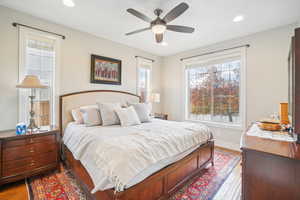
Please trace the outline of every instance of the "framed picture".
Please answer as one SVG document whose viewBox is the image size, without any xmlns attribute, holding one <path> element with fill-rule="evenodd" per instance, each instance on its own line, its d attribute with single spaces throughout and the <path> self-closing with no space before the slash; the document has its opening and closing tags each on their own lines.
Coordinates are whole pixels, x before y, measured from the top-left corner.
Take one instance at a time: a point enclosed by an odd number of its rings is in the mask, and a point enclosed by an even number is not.
<svg viewBox="0 0 300 200">
<path fill-rule="evenodd" d="M 108 84 L 121 85 L 121 60 L 95 55 L 91 55 L 91 78 L 90 82 L 93 83 Z"/>
</svg>

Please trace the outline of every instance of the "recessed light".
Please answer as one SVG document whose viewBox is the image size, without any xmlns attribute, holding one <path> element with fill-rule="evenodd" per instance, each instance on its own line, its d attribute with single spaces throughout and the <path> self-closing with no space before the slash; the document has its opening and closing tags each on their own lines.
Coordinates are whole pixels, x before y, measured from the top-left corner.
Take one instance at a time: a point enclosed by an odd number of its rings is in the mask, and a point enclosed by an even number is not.
<svg viewBox="0 0 300 200">
<path fill-rule="evenodd" d="M 168 44 L 167 42 L 163 42 L 161 43 L 160 44 L 160 45 L 165 46 L 169 45 Z"/>
<path fill-rule="evenodd" d="M 244 16 L 242 15 L 238 15 L 234 17 L 233 22 L 240 22 L 244 20 Z"/>
<path fill-rule="evenodd" d="M 75 5 L 74 1 L 72 0 L 63 0 L 63 4 L 68 7 L 74 7 Z"/>
</svg>

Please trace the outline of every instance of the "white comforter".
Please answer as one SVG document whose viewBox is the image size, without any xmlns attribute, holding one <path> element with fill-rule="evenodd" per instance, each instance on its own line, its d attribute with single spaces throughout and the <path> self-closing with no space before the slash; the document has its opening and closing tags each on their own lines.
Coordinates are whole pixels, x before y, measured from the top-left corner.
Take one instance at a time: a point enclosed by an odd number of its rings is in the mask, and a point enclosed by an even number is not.
<svg viewBox="0 0 300 200">
<path fill-rule="evenodd" d="M 176 122 L 154 119 L 152 122 L 130 127 L 111 126 L 105 127 L 101 126 L 93 127 L 87 127 L 70 124 L 66 129 L 63 140 L 66 145 L 74 155 L 75 159 L 79 159 L 89 173 L 94 183 L 95 187 L 92 192 L 103 189 L 103 183 L 108 181 L 112 184 L 116 191 L 121 191 L 125 188 L 131 186 L 130 182 L 137 176 L 161 161 L 168 159 L 188 150 L 199 146 L 211 138 L 210 130 L 205 126 L 201 124 L 197 124 L 182 122 Z M 166 165 L 161 165 L 157 167 L 156 171 L 171 163 L 169 162 L 164 162 Z M 105 175 L 105 181 L 102 179 Z"/>
</svg>

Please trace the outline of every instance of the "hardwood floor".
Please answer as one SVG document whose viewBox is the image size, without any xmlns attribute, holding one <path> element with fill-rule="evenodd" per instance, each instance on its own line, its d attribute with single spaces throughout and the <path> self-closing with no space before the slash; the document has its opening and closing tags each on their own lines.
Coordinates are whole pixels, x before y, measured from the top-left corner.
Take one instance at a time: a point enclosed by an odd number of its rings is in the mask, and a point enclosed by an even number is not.
<svg viewBox="0 0 300 200">
<path fill-rule="evenodd" d="M 18 182 L 17 182 L 0 186 L 0 200 L 29 200 L 28 196 L 27 189 L 26 185 L 24 181 L 20 181 Z"/>
<path fill-rule="evenodd" d="M 213 200 L 240 200 L 241 190 L 241 166 L 242 165 L 238 164 L 218 191 Z M 26 185 L 23 181 L 19 181 L 19 182 L 2 186 L 1 185 L 0 192 L 0 200 L 29 200 Z M 229 151 L 237 154 L 241 154 L 238 152 L 218 147 L 215 148 L 219 149 L 218 148 L 224 151 Z"/>
<path fill-rule="evenodd" d="M 242 165 L 238 164 L 221 187 L 213 199 L 214 200 L 240 200 L 241 198 L 241 166 Z"/>
</svg>

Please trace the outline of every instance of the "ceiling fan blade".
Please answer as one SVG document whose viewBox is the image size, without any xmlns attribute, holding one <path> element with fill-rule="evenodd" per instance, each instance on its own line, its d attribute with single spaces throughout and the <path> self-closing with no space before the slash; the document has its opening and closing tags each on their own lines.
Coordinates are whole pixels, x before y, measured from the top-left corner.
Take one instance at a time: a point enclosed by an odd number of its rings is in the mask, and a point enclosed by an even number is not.
<svg viewBox="0 0 300 200">
<path fill-rule="evenodd" d="M 193 33 L 195 29 L 191 27 L 186 26 L 172 25 L 167 25 L 167 30 L 178 32 L 187 33 Z"/>
<path fill-rule="evenodd" d="M 179 16 L 189 8 L 188 4 L 183 2 L 184 3 L 181 3 L 174 8 L 168 13 L 166 15 L 163 19 L 166 23 L 170 22 Z"/>
<path fill-rule="evenodd" d="M 125 34 L 126 35 L 130 35 L 134 34 L 148 30 L 152 29 L 150 27 L 146 27 L 148 28 L 145 28 L 133 31 Z"/>
<path fill-rule="evenodd" d="M 138 11 L 131 8 L 126 10 L 128 11 L 126 12 L 128 12 L 137 17 L 143 20 L 144 21 L 151 23 L 152 20 L 150 18 L 143 14 Z"/>
<path fill-rule="evenodd" d="M 163 40 L 163 34 L 155 34 L 156 41 L 157 43 L 161 43 Z"/>
</svg>

